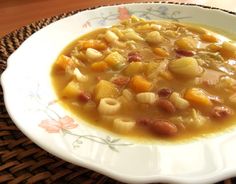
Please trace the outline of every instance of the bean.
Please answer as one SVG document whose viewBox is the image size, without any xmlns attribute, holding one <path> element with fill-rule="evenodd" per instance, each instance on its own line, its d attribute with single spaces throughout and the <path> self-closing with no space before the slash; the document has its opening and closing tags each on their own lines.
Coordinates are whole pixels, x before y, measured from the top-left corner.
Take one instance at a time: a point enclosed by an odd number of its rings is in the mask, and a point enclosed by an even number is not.
<svg viewBox="0 0 236 184">
<path fill-rule="evenodd" d="M 176 112 L 176 108 L 173 104 L 173 103 L 166 99 L 159 99 L 157 103 L 157 106 L 166 112 L 171 113 L 172 114 Z"/>
<path fill-rule="evenodd" d="M 161 97 L 169 97 L 172 92 L 172 90 L 168 88 L 163 88 L 161 89 L 157 92 L 160 98 Z"/>
<path fill-rule="evenodd" d="M 91 98 L 91 94 L 89 92 L 85 92 L 83 91 L 79 93 L 78 98 L 80 102 L 84 103 L 88 102 Z"/>
<path fill-rule="evenodd" d="M 144 117 L 143 119 L 143 117 L 136 120 L 136 122 L 137 124 L 145 126 L 150 126 L 151 125 L 153 121 L 149 118 Z"/>
<path fill-rule="evenodd" d="M 120 76 L 112 80 L 113 83 L 119 86 L 123 86 L 127 85 L 130 80 L 130 78 L 128 77 L 122 76 Z"/>
<path fill-rule="evenodd" d="M 172 123 L 167 120 L 159 119 L 156 120 L 155 119 L 151 125 L 151 127 L 153 132 L 161 135 L 172 136 L 176 135 L 178 133 L 178 129 L 175 124 Z"/>
<path fill-rule="evenodd" d="M 217 106 L 213 107 L 213 108 L 211 112 L 212 117 L 218 119 L 222 119 L 226 118 L 231 115 L 233 114 L 233 110 L 225 106 Z"/>
<path fill-rule="evenodd" d="M 129 62 L 136 61 L 141 61 L 142 58 L 139 52 L 130 52 L 128 55 L 128 60 Z"/>
<path fill-rule="evenodd" d="M 187 50 L 175 50 L 175 51 L 178 55 L 187 56 L 191 56 L 195 55 L 195 52 Z"/>
</svg>

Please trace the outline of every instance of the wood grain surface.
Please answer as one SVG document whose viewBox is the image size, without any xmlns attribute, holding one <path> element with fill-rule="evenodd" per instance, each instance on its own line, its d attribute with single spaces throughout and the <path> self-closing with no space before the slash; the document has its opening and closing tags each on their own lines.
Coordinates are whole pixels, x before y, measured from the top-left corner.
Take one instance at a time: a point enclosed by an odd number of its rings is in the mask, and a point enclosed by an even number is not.
<svg viewBox="0 0 236 184">
<path fill-rule="evenodd" d="M 126 3 L 137 2 L 143 2 L 148 0 L 0 0 L 0 37 L 1 37 L 10 32 L 20 27 L 35 21 L 48 17 L 73 10 L 83 9 L 85 8 L 103 5 L 112 4 Z M 168 0 L 174 2 L 179 2 L 201 4 L 210 6 L 214 6 L 233 11 L 236 11 L 235 0 Z M 156 0 L 149 0 L 154 1 Z M 155 1 L 158 2 L 158 0 Z"/>
</svg>

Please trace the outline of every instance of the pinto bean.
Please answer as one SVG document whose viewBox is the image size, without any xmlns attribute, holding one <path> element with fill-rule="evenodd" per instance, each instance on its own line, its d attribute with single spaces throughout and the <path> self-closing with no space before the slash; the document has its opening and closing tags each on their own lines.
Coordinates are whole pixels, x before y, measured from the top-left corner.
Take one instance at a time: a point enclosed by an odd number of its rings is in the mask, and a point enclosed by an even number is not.
<svg viewBox="0 0 236 184">
<path fill-rule="evenodd" d="M 130 80 L 130 78 L 128 77 L 123 76 L 119 76 L 111 81 L 113 82 L 113 83 L 119 86 L 123 86 L 127 85 Z"/>
<path fill-rule="evenodd" d="M 129 62 L 136 61 L 140 61 L 142 58 L 139 52 L 130 52 L 128 55 L 128 60 Z"/>
<path fill-rule="evenodd" d="M 178 133 L 178 129 L 176 125 L 172 123 L 167 120 L 159 119 L 156 120 L 155 119 L 151 125 L 151 128 L 153 132 L 159 134 L 159 135 L 174 136 Z"/>
<path fill-rule="evenodd" d="M 172 114 L 176 112 L 176 108 L 173 104 L 173 103 L 166 99 L 159 99 L 157 103 L 157 106 L 166 112 L 171 113 Z"/>
<path fill-rule="evenodd" d="M 212 109 L 211 113 L 212 117 L 218 119 L 222 119 L 226 118 L 231 115 L 233 114 L 233 110 L 225 106 L 216 106 Z"/>
<path fill-rule="evenodd" d="M 83 91 L 79 93 L 78 98 L 80 102 L 84 103 L 88 102 L 91 98 L 91 94 L 89 92 L 85 92 Z"/>
<path fill-rule="evenodd" d="M 175 50 L 175 51 L 178 55 L 187 56 L 191 56 L 195 55 L 195 52 L 194 51 L 186 50 Z"/>
<path fill-rule="evenodd" d="M 161 97 L 169 97 L 172 92 L 172 90 L 168 88 L 163 88 L 161 89 L 157 92 L 160 98 Z"/>
<path fill-rule="evenodd" d="M 143 117 L 136 120 L 136 122 L 137 124 L 145 126 L 150 126 L 151 125 L 153 121 L 149 118 L 145 117 Z"/>
</svg>

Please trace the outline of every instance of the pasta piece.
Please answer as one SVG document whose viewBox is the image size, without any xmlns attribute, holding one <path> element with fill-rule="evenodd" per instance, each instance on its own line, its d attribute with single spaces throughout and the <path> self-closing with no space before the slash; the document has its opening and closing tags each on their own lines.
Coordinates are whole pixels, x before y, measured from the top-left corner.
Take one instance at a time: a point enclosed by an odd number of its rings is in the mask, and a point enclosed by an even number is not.
<svg viewBox="0 0 236 184">
<path fill-rule="evenodd" d="M 80 82 L 84 82 L 88 81 L 88 77 L 82 74 L 78 68 L 75 68 L 73 72 L 73 73 L 78 81 Z"/>
<path fill-rule="evenodd" d="M 119 111 L 121 107 L 121 103 L 117 100 L 113 98 L 103 98 L 102 100 L 101 98 L 99 105 L 98 104 L 98 109 L 99 113 L 106 115 L 111 115 L 115 114 Z"/>
<path fill-rule="evenodd" d="M 100 59 L 103 55 L 103 54 L 95 49 L 91 48 L 88 48 L 86 51 L 86 55 L 89 59 L 93 60 L 97 60 Z"/>
<path fill-rule="evenodd" d="M 106 41 L 111 42 L 109 43 L 113 43 L 113 42 L 118 40 L 119 38 L 115 33 L 109 30 L 105 33 L 105 37 Z"/>
<path fill-rule="evenodd" d="M 151 92 L 141 92 L 143 93 L 138 93 L 136 96 L 137 101 L 141 103 L 151 104 L 149 105 L 151 105 L 155 103 L 157 99 L 157 95 L 156 97 L 155 93 Z"/>
<path fill-rule="evenodd" d="M 133 95 L 131 91 L 127 89 L 125 89 L 122 91 L 122 95 L 128 100 L 132 100 L 133 99 Z"/>
<path fill-rule="evenodd" d="M 131 131 L 135 126 L 136 122 L 130 119 L 126 118 L 116 118 L 113 123 L 113 126 L 117 131 L 125 133 Z"/>
<path fill-rule="evenodd" d="M 148 33 L 146 37 L 146 40 L 147 42 L 156 44 L 161 43 L 164 39 L 163 38 L 158 31 L 153 31 L 149 33 Z"/>
<path fill-rule="evenodd" d="M 124 37 L 128 40 L 143 41 L 145 40 L 137 33 L 132 29 L 128 29 L 124 31 Z"/>
<path fill-rule="evenodd" d="M 182 110 L 187 109 L 190 105 L 190 103 L 188 101 L 181 97 L 179 93 L 175 92 L 173 92 L 170 97 L 169 100 L 174 104 L 176 108 Z"/>
</svg>

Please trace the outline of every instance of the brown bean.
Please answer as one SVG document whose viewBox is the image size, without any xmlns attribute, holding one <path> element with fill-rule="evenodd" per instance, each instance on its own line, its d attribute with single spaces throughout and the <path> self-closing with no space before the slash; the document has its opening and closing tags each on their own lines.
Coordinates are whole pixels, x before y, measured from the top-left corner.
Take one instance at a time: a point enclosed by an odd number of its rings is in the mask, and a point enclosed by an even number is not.
<svg viewBox="0 0 236 184">
<path fill-rule="evenodd" d="M 184 50 L 175 50 L 175 51 L 178 55 L 187 56 L 191 56 L 195 55 L 195 52 L 194 51 Z"/>
<path fill-rule="evenodd" d="M 136 122 L 137 124 L 145 126 L 150 126 L 152 124 L 152 120 L 149 118 L 144 117 L 143 119 L 143 117 L 136 120 Z"/>
<path fill-rule="evenodd" d="M 139 52 L 130 52 L 128 55 L 128 60 L 129 62 L 136 61 L 140 61 L 142 58 Z"/>
<path fill-rule="evenodd" d="M 91 98 L 91 94 L 89 92 L 85 92 L 83 91 L 79 93 L 78 98 L 80 102 L 84 103 L 88 102 Z"/>
<path fill-rule="evenodd" d="M 160 98 L 161 97 L 169 97 L 171 95 L 172 91 L 171 89 L 167 88 L 163 88 L 161 89 L 157 92 Z"/>
<path fill-rule="evenodd" d="M 233 114 L 233 110 L 225 106 L 217 106 L 213 107 L 213 108 L 211 112 L 212 117 L 218 119 L 222 119 L 226 118 L 231 115 Z"/>
<path fill-rule="evenodd" d="M 111 81 L 113 82 L 113 83 L 119 86 L 124 86 L 128 84 L 130 80 L 130 78 L 128 77 L 123 76 L 119 76 Z"/>
<path fill-rule="evenodd" d="M 178 133 L 178 129 L 176 125 L 172 123 L 167 120 L 157 119 L 159 120 L 154 120 L 150 127 L 152 130 L 154 132 L 161 135 L 172 136 L 176 135 Z"/>
<path fill-rule="evenodd" d="M 173 103 L 166 99 L 159 99 L 157 103 L 157 106 L 166 112 L 171 113 L 172 114 L 176 112 L 176 108 L 173 104 Z"/>
</svg>

